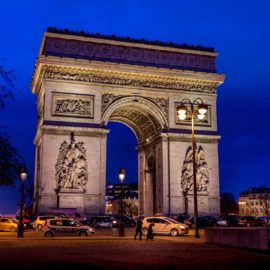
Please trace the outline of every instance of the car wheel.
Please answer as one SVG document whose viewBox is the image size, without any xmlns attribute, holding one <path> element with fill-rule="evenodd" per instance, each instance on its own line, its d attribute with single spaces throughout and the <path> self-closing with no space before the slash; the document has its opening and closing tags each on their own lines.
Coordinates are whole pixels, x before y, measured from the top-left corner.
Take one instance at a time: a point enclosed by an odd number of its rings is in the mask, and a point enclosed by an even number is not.
<svg viewBox="0 0 270 270">
<path fill-rule="evenodd" d="M 49 231 L 48 231 L 46 232 L 45 232 L 44 236 L 47 237 L 53 237 L 53 233 Z"/>
<path fill-rule="evenodd" d="M 148 232 L 147 228 L 143 228 L 142 233 L 144 236 L 147 236 Z"/>
<path fill-rule="evenodd" d="M 176 237 L 174 236 L 178 236 L 178 231 L 175 229 L 173 229 L 170 231 L 170 235 Z"/>
<path fill-rule="evenodd" d="M 87 232 L 83 231 L 79 233 L 79 236 L 88 236 Z"/>
<path fill-rule="evenodd" d="M 43 226 L 40 224 L 37 226 L 37 230 L 41 231 Z"/>
</svg>

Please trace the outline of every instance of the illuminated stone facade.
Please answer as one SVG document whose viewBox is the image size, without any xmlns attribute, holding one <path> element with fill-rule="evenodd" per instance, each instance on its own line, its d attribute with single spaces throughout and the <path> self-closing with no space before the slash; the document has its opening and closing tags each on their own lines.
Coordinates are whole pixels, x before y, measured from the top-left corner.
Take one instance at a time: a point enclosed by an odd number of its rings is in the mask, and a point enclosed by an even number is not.
<svg viewBox="0 0 270 270">
<path fill-rule="evenodd" d="M 251 188 L 250 190 L 241 193 L 238 201 L 239 209 L 239 215 L 244 216 L 248 215 L 257 216 L 263 216 L 268 215 L 266 214 L 270 212 L 270 188 Z"/>
<path fill-rule="evenodd" d="M 200 97 L 209 108 L 206 120 L 202 123 L 196 122 L 197 157 L 200 161 L 197 178 L 201 180 L 201 187 L 198 191 L 198 209 L 200 214 L 219 214 L 218 140 L 216 110 L 217 87 L 223 82 L 224 76 L 216 72 L 215 65 L 216 53 L 205 50 L 198 50 L 171 45 L 142 43 L 95 36 L 83 36 L 59 32 L 45 33 L 37 60 L 31 86 L 33 91 L 37 96 L 38 119 L 36 135 L 35 212 L 45 212 L 53 208 L 74 208 L 87 214 L 105 213 L 106 152 L 107 122 L 112 121 L 124 123 L 132 129 L 138 139 L 138 165 L 139 213 L 145 215 L 151 215 L 155 213 L 174 214 L 186 212 L 193 213 L 193 189 L 187 189 L 191 178 L 189 150 L 191 145 L 191 124 L 189 119 L 181 124 L 176 116 L 176 107 L 183 98 L 195 99 Z"/>
</svg>

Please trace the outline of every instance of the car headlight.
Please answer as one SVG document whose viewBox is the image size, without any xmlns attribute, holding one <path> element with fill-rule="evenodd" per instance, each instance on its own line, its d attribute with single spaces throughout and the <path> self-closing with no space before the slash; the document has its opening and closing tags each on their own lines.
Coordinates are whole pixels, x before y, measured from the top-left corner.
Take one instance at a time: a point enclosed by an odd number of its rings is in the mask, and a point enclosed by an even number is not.
<svg viewBox="0 0 270 270">
<path fill-rule="evenodd" d="M 182 226 L 181 224 L 180 229 L 185 230 L 186 228 L 186 226 Z"/>
</svg>

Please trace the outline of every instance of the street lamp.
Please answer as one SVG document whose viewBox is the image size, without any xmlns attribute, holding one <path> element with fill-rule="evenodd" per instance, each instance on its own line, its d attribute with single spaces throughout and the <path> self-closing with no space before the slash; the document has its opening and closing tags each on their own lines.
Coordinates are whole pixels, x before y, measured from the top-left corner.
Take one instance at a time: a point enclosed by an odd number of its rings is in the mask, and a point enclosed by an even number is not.
<svg viewBox="0 0 270 270">
<path fill-rule="evenodd" d="M 197 194 L 197 188 L 196 173 L 197 169 L 196 158 L 196 144 L 195 140 L 194 123 L 195 118 L 199 118 L 197 119 L 202 120 L 204 119 L 208 109 L 207 105 L 203 103 L 202 99 L 198 98 L 196 98 L 196 99 L 192 101 L 189 99 L 183 99 L 180 105 L 176 108 L 179 120 L 185 120 L 187 116 L 187 111 L 191 114 L 192 136 L 192 151 L 193 173 L 193 178 L 194 200 L 194 220 L 195 234 L 195 238 L 200 238 L 199 231 L 197 224 L 198 211 Z M 186 107 L 187 104 L 190 108 Z"/>
<path fill-rule="evenodd" d="M 27 177 L 27 171 L 26 173 L 25 169 L 22 169 L 20 174 L 21 184 L 21 193 L 20 210 L 20 214 L 18 226 L 17 231 L 17 237 L 24 237 L 23 233 L 24 233 L 23 215 L 24 201 L 24 183 Z"/>
<path fill-rule="evenodd" d="M 121 185 L 120 202 L 120 217 L 119 232 L 119 236 L 121 237 L 125 236 L 125 232 L 123 220 L 123 184 L 125 177 L 125 172 L 123 168 L 120 168 L 120 170 L 118 174 Z"/>
</svg>

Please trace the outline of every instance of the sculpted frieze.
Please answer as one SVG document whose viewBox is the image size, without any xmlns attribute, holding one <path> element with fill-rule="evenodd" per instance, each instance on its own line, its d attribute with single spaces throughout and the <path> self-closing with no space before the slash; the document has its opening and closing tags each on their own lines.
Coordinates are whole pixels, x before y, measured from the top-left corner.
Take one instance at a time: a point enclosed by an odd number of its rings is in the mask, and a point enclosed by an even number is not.
<svg viewBox="0 0 270 270">
<path fill-rule="evenodd" d="M 106 75 L 92 72 L 87 72 L 89 73 L 66 70 L 50 69 L 46 69 L 44 73 L 44 78 L 46 79 L 67 80 L 84 82 L 88 82 L 104 84 L 123 85 L 128 86 L 148 88 L 157 88 L 164 89 L 181 90 L 195 92 L 216 93 L 216 89 L 219 84 L 215 82 L 190 80 L 191 81 L 184 81 L 180 79 L 177 81 L 173 80 L 171 81 L 167 80 L 161 81 L 162 80 L 136 78 L 126 77 L 116 74 Z"/>
<path fill-rule="evenodd" d="M 94 108 L 94 96 L 86 95 L 67 94 L 63 93 L 57 93 L 53 92 L 52 95 L 52 115 L 55 116 L 59 116 L 80 117 L 93 118 Z"/>
<path fill-rule="evenodd" d="M 61 144 L 57 161 L 55 166 L 56 172 L 56 179 L 57 187 L 59 191 L 64 190 L 80 190 L 85 191 L 88 180 L 88 174 L 86 156 L 86 150 L 83 142 L 75 142 L 74 135 L 75 134 L 71 133 L 70 143 L 69 144 L 65 141 Z"/>
<path fill-rule="evenodd" d="M 197 146 L 195 154 L 196 170 L 196 177 L 197 191 L 207 191 L 208 189 L 209 179 L 209 175 L 208 166 L 205 158 L 205 154 L 203 149 L 202 146 Z M 187 192 L 189 191 L 193 191 L 194 187 L 193 183 L 193 155 L 192 148 L 191 146 L 187 149 L 184 163 L 183 161 L 181 180 L 181 184 L 183 191 Z"/>
</svg>

